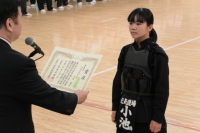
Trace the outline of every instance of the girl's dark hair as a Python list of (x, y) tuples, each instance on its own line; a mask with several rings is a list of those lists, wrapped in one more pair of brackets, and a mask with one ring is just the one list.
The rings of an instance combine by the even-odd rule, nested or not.
[[(154, 18), (152, 13), (149, 9), (145, 8), (138, 8), (134, 10), (133, 10), (128, 17), (128, 22), (141, 22), (139, 23), (147, 22), (147, 24), (149, 27), (152, 23), (153, 26)], [(155, 30), (153, 29), (152, 29), (149, 34), (150, 38), (155, 42), (157, 41), (157, 34)]]
[(7, 19), (10, 18), (11, 18), (15, 21), (18, 15), (18, 7), (20, 7), (21, 3), (20, 5), (21, 1), (19, 0), (0, 0), (0, 28), (2, 28), (5, 24)]

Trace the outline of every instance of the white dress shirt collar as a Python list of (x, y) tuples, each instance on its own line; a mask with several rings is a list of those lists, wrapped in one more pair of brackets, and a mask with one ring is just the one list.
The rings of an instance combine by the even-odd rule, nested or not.
[(11, 44), (5, 39), (1, 37), (0, 38), (0, 39), (6, 42), (11, 46)]

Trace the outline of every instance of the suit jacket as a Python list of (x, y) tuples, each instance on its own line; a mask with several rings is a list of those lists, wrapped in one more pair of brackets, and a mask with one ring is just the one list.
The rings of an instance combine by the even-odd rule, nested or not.
[(31, 108), (31, 104), (37, 105), (44, 108), (63, 114), (70, 115), (73, 113), (76, 107), (78, 98), (76, 94), (64, 92), (51, 87), (39, 76), (35, 63), (33, 60), (14, 50), (10, 47), (11, 46), (0, 38), (0, 133), (34, 133), (34, 127), (32, 119)]

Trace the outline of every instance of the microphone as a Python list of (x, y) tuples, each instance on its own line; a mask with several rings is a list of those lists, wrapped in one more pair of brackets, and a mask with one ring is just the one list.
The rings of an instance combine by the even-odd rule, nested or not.
[(44, 55), (44, 53), (38, 45), (34, 42), (32, 37), (28, 37), (25, 39), (25, 43), (28, 45), (32, 46), (32, 47), (36, 50), (31, 53), (35, 52), (34, 53), (34, 54), (38, 53)]

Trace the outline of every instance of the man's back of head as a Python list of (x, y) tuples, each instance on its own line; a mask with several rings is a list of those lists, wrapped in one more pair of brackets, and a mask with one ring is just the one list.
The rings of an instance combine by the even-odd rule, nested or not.
[(10, 43), (11, 43), (17, 39), (18, 39), (21, 34), (22, 24), (22, 15), (20, 5), (20, 0), (0, 0), (0, 37), (5, 39), (6, 40)]
[(11, 19), (16, 20), (18, 15), (18, 7), (20, 7), (20, 0), (0, 0), (0, 30), (4, 25), (5, 27), (6, 21), (8, 18), (13, 18)]

